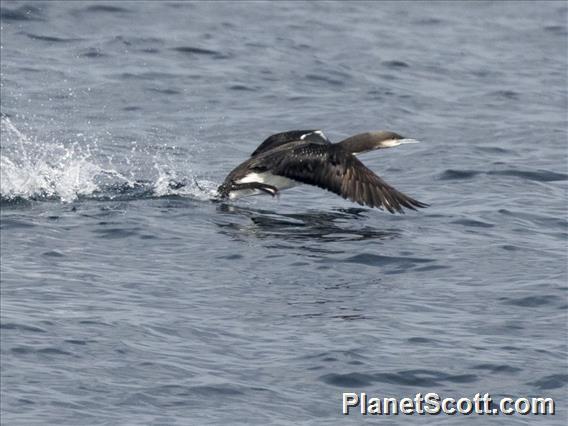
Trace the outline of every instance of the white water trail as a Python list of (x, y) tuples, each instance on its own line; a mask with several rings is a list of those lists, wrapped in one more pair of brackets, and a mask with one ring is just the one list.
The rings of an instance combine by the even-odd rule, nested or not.
[(97, 178), (105, 175), (128, 182), (128, 179), (115, 170), (102, 167), (94, 160), (89, 143), (83, 147), (77, 142), (67, 146), (61, 143), (48, 143), (30, 138), (15, 127), (9, 118), (2, 116), (1, 121), (0, 187), (0, 192), (3, 199), (23, 198), (27, 199), (40, 198), (57, 198), (66, 203), (74, 200), (79, 196), (92, 194), (100, 189)]
[[(147, 196), (187, 196), (203, 200), (212, 198), (215, 194), (216, 183), (207, 181), (197, 182), (194, 176), (181, 179), (169, 159), (154, 153), (150, 160), (153, 164), (154, 175), (147, 176), (148, 168), (143, 165), (136, 166), (134, 160), (127, 155), (121, 165), (125, 170), (119, 171), (112, 158), (101, 153), (96, 143), (75, 142), (68, 144), (57, 142), (50, 142), (27, 136), (17, 128), (8, 117), (2, 116), (0, 132), (0, 195), (3, 200), (26, 199), (57, 199), (63, 202), (74, 202), (78, 197), (95, 198), (99, 196), (112, 199), (122, 195), (125, 189), (143, 188)], [(148, 152), (131, 153), (145, 156), (143, 161), (148, 162)]]

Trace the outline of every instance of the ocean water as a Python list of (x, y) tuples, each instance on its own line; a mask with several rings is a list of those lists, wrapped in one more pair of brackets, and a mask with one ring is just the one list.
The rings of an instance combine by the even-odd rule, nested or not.
[[(279, 424), (323, 425), (379, 421), (383, 424), (566, 424), (568, 396), (567, 200), (568, 12), (566, 2), (195, 2), (1, 2), (1, 346), (1, 422), (6, 425)], [(215, 187), (269, 135), (286, 129), (323, 129), (333, 141), (367, 130), (389, 129), (423, 142), (368, 154), (361, 159), (394, 187), (432, 206), (400, 216), (363, 208), (317, 188), (303, 187), (284, 192), (279, 200), (260, 196), (229, 203), (215, 201)], [(556, 399), (556, 416), (393, 416), (381, 419), (341, 414), (342, 392), (364, 392), (374, 396), (402, 397), (429, 392), (456, 398), (489, 392), (493, 398), (542, 396)]]

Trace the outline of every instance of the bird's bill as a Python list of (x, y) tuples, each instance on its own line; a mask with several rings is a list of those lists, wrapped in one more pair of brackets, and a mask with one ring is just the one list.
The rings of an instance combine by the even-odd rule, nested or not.
[(398, 146), (404, 144), (412, 144), (421, 142), (415, 139), (408, 138), (404, 138), (402, 139), (388, 139), (381, 142), (380, 143), (379, 147), (382, 148), (389, 148)]

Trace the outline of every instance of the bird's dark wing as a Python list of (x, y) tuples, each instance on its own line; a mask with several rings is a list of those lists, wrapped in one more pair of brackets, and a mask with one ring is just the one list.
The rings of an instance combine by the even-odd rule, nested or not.
[(331, 143), (322, 131), (318, 130), (293, 130), (275, 134), (270, 136), (261, 143), (251, 155), (253, 157), (261, 153), (263, 153), (285, 144), (296, 141), (301, 141), (319, 144), (329, 144)]
[(389, 185), (367, 167), (353, 155), (348, 153), (335, 145), (304, 144), (291, 150), (279, 151), (263, 156), (262, 162), (274, 174), (286, 177), (305, 184), (311, 184), (330, 191), (357, 203), (371, 207), (383, 207), (392, 213), (403, 213), (403, 207), (414, 210), (418, 207), (427, 207), (428, 205), (420, 202), (398, 191)]

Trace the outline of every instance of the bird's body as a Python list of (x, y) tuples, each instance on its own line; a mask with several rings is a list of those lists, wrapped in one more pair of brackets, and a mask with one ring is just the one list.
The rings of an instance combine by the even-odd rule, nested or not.
[(357, 135), (334, 144), (319, 130), (281, 132), (268, 138), (253, 152), (251, 157), (231, 171), (218, 190), (220, 197), (234, 199), (246, 196), (262, 194), (278, 195), (280, 191), (302, 184), (309, 184), (328, 190), (362, 205), (373, 207), (385, 208), (391, 213), (403, 211), (403, 207), (411, 209), (428, 206), (405, 195), (391, 187), (356, 158), (356, 154), (372, 150), (400, 145), (411, 141), (391, 132), (370, 132)]
[[(275, 175), (268, 171), (258, 173), (253, 171), (248, 173), (242, 178), (235, 181), (240, 184), (259, 182), (259, 183), (275, 187), (280, 191), (294, 187), (299, 185), (299, 183), (291, 179), (281, 176)], [(234, 190), (229, 192), (229, 198), (234, 199), (254, 195), (266, 194), (266, 192), (259, 189), (242, 189), (240, 190)]]

